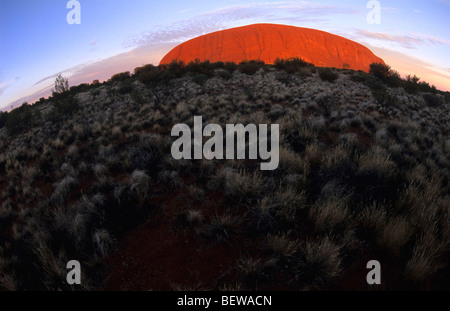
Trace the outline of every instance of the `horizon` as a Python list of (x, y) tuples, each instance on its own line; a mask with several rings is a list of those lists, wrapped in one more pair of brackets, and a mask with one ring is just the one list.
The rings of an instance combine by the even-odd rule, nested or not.
[(450, 37), (446, 30), (447, 16), (450, 11), (450, 1), (445, 0), (421, 1), (379, 1), (381, 5), (380, 23), (369, 23), (367, 17), (371, 9), (366, 7), (370, 1), (347, 1), (343, 4), (335, 4), (331, 1), (278, 1), (274, 2), (236, 1), (217, 1), (213, 3), (197, 0), (186, 3), (178, 0), (156, 3), (134, 0), (123, 3), (79, 0), (81, 16), (80, 24), (68, 24), (67, 17), (70, 11), (66, 6), (72, 0), (57, 3), (47, 0), (38, 3), (20, 0), (0, 4), (0, 110), (8, 110), (25, 102), (32, 103), (40, 98), (50, 96), (55, 77), (60, 74), (68, 78), (70, 86), (106, 80), (116, 73), (132, 70), (136, 67), (148, 64), (157, 65), (163, 56), (180, 43), (211, 32), (258, 23), (279, 24), (315, 29), (338, 35), (364, 45), (404, 77), (409, 74), (414, 75), (444, 91), (450, 91)]

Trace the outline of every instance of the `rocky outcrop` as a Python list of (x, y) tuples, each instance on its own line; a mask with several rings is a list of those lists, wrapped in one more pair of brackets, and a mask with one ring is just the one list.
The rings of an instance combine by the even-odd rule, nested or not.
[(269, 64), (274, 62), (276, 58), (284, 58), (299, 57), (317, 66), (341, 68), (349, 68), (368, 72), (370, 63), (377, 62), (384, 63), (382, 59), (373, 54), (367, 47), (350, 40), (327, 32), (311, 29), (291, 26), (272, 24), (254, 24), (215, 32), (195, 38), (180, 44), (163, 57), (160, 64), (167, 64), (174, 60), (181, 60), (187, 63), (196, 59), (214, 61), (230, 61), (239, 62), (243, 60), (261, 60)]

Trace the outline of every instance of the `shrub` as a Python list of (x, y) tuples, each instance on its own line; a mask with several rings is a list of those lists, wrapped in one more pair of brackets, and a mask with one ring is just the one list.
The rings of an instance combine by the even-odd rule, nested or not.
[(371, 65), (370, 63), (370, 68), (369, 73), (374, 76), (376, 77), (388, 85), (392, 87), (398, 87), (402, 86), (404, 81), (401, 79), (400, 74), (396, 71), (391, 69), (391, 67), (382, 63), (372, 63)]
[(370, 68), (369, 73), (372, 74), (378, 78), (382, 80), (383, 80), (389, 76), (390, 74), (390, 70), (391, 70), (390, 66), (386, 65), (382, 63), (372, 63), (371, 65), (370, 63)]
[(173, 60), (166, 68), (169, 78), (169, 79), (174, 78), (178, 78), (184, 75), (186, 69), (185, 67), (185, 63), (182, 61)]
[(362, 72), (358, 72), (360, 73), (355, 74), (350, 77), (352, 81), (358, 82), (362, 83), (367, 86), (372, 90), (382, 90), (386, 89), (382, 81), (373, 75)]
[(204, 219), (203, 215), (202, 215), (201, 211), (192, 209), (187, 209), (178, 215), (177, 220), (182, 227), (191, 227), (191, 228), (203, 223)]
[(236, 231), (240, 221), (238, 217), (227, 213), (228, 214), (219, 215), (217, 214), (213, 216), (210, 223), (206, 228), (205, 234), (207, 238), (212, 238), (214, 243), (222, 243), (226, 242), (236, 234)]
[(418, 92), (419, 90), (419, 83), (418, 83), (420, 79), (415, 74), (414, 76), (408, 75), (406, 78), (404, 86), (404, 88), (408, 93), (412, 93), (413, 94)]
[(228, 80), (232, 77), (232, 73), (224, 69), (221, 69), (217, 71), (217, 75), (222, 78), (226, 80)]
[(277, 69), (284, 70), (288, 73), (294, 73), (299, 72), (304, 69), (303, 68), (313, 65), (306, 62), (303, 59), (296, 57), (292, 58), (286, 59), (281, 59), (277, 58), (274, 63), (274, 64)]
[(134, 169), (145, 170), (150, 173), (158, 173), (159, 171), (158, 167), (161, 161), (161, 155), (156, 145), (153, 141), (149, 140), (144, 142), (140, 145), (132, 147), (129, 152), (130, 156), (131, 164)]
[(77, 100), (72, 96), (66, 98), (56, 99), (54, 103), (53, 102), (53, 106), (58, 117), (69, 115), (79, 108), (79, 105)]
[(31, 127), (33, 122), (33, 114), (31, 106), (27, 103), (23, 103), (20, 107), (15, 109), (8, 113), (8, 117), (5, 123), (5, 127), (10, 135), (14, 135), (26, 129)]
[(115, 243), (114, 239), (113, 239), (108, 231), (104, 229), (97, 229), (94, 233), (92, 237), (93, 242), (95, 246), (95, 254), (97, 255), (99, 259), (103, 259), (106, 258), (111, 251)]
[(310, 218), (319, 232), (323, 232), (329, 230), (339, 229), (343, 229), (342, 226), (345, 226), (345, 221), (348, 219), (349, 211), (347, 207), (348, 203), (347, 202), (348, 200), (331, 195), (331, 196), (323, 200), (317, 201), (315, 205), (310, 209), (309, 214)]
[(411, 237), (413, 233), (411, 224), (405, 218), (397, 217), (391, 217), (387, 222), (381, 233), (380, 237), (377, 241), (380, 246), (385, 248), (391, 252), (396, 255), (400, 254), (401, 248), (408, 242)]
[(208, 79), (209, 77), (205, 74), (199, 73), (201, 74), (196, 74), (192, 79), (193, 82), (199, 84), (199, 85), (203, 85)]
[(138, 170), (134, 170), (131, 176), (130, 186), (130, 190), (136, 195), (140, 202), (143, 202), (147, 195), (149, 190), (151, 179), (144, 171)]
[(232, 62), (225, 62), (224, 66), (224, 70), (225, 69), (231, 73), (232, 73), (237, 70), (238, 66), (236, 63)]
[(209, 62), (209, 60), (202, 62), (201, 63), (199, 59), (194, 60), (196, 61), (192, 61), (185, 66), (185, 71), (200, 74), (207, 76), (211, 76), (214, 74), (214, 70), (215, 64)]
[(443, 102), (440, 96), (436, 94), (428, 93), (424, 93), (426, 94), (422, 94), (423, 99), (424, 99), (428, 106), (432, 107), (436, 107), (442, 104)]
[(320, 69), (319, 70), (319, 77), (320, 77), (322, 81), (334, 82), (335, 80), (339, 78), (339, 74), (333, 70), (329, 68), (322, 68)]
[(154, 66), (150, 64), (142, 67), (139, 67), (135, 68), (134, 73), (137, 78), (141, 83), (148, 84), (156, 83), (159, 81), (160, 73), (161, 72), (160, 68)]
[(51, 201), (57, 206), (61, 206), (69, 197), (74, 189), (75, 185), (77, 185), (78, 181), (74, 178), (70, 176), (67, 176), (59, 182), (56, 186), (54, 191), (51, 197)]
[(134, 87), (133, 86), (133, 80), (129, 78), (128, 79), (122, 80), (119, 86), (118, 92), (121, 94), (127, 94), (133, 91)]
[(60, 74), (59, 73), (55, 80), (55, 87), (53, 91), (53, 92), (58, 93), (63, 93), (69, 90), (68, 79), (64, 77)]
[(342, 265), (342, 260), (340, 256), (340, 247), (327, 237), (327, 238), (317, 241), (308, 241), (305, 246), (301, 248), (300, 256), (294, 259), (295, 264), (293, 281), (299, 282), (307, 285), (320, 286), (331, 282), (339, 276), (342, 270), (341, 263)]
[(276, 208), (277, 206), (271, 197), (266, 196), (257, 202), (252, 211), (252, 219), (251, 224), (254, 228), (252, 230), (256, 229), (259, 232), (265, 232), (273, 228), (275, 224), (276, 219), (275, 218)]
[(271, 235), (269, 234), (267, 237), (267, 243), (269, 248), (277, 257), (286, 258), (294, 255), (298, 249), (299, 245), (299, 241), (296, 239), (292, 239), (289, 237), (289, 233), (283, 233), (285, 234)]
[(403, 85), (403, 81), (400, 75), (397, 71), (393, 70), (390, 70), (389, 75), (384, 80), (386, 84), (392, 87), (400, 87)]
[(382, 89), (384, 90), (376, 90), (372, 91), (372, 94), (373, 96), (380, 105), (384, 107), (389, 106), (396, 106), (398, 103), (399, 102), (397, 97), (392, 95), (385, 90), (387, 89)]
[(78, 94), (79, 93), (89, 91), (89, 90), (91, 87), (90, 85), (86, 83), (81, 83), (83, 84), (78, 84), (80, 85), (70, 87), (69, 92), (69, 94), (74, 95)]
[(111, 77), (111, 81), (123, 81), (129, 78), (130, 76), (130, 72), (128, 71), (124, 72), (121, 73), (115, 74)]
[(264, 64), (264, 62), (262, 61), (256, 60), (252, 60), (250, 61), (245, 61), (241, 62), (238, 66), (238, 70), (243, 73), (248, 75), (252, 75), (256, 73)]
[(8, 113), (6, 112), (0, 111), (0, 128), (3, 128), (5, 125), (7, 121), (8, 117)]

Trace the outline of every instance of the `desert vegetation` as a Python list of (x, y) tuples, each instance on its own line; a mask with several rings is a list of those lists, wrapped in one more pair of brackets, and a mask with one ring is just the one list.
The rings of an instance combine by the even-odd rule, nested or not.
[[(349, 289), (366, 290), (373, 288), (366, 283), (366, 262), (375, 258), (381, 262), (383, 283), (374, 288), (387, 290), (408, 289), (448, 289), (450, 227), (450, 180), (449, 93), (442, 92), (415, 77), (402, 78), (384, 64), (372, 64), (370, 74), (347, 69), (317, 68), (299, 59), (278, 60), (272, 65), (250, 60), (240, 63), (176, 62), (163, 66), (148, 65), (115, 75), (108, 81), (62, 88), (51, 97), (0, 115), (0, 288), (7, 290), (175, 289), (252, 290), (272, 289), (287, 290)], [(170, 134), (173, 124), (184, 123), (192, 126), (194, 115), (200, 115), (209, 123), (280, 124), (280, 165), (276, 171), (260, 171), (258, 160), (173, 160), (170, 150), (173, 139)], [(66, 283), (66, 263), (74, 258), (82, 264), (82, 286), (71, 286)]]

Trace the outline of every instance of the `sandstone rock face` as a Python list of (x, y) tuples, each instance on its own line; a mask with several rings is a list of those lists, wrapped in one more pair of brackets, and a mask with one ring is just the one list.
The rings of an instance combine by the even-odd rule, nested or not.
[(343, 68), (349, 65), (350, 69), (368, 71), (370, 63), (377, 62), (385, 63), (382, 59), (376, 56), (365, 46), (345, 38), (322, 31), (306, 28), (273, 24), (254, 24), (215, 32), (198, 37), (185, 42), (172, 49), (160, 62), (160, 64), (167, 64), (174, 60), (180, 60), (187, 63), (198, 58), (202, 61), (207, 60), (212, 62), (221, 61), (233, 61), (237, 63), (244, 60), (262, 60), (268, 64), (273, 63), (276, 58), (284, 58), (299, 57), (317, 66)]

